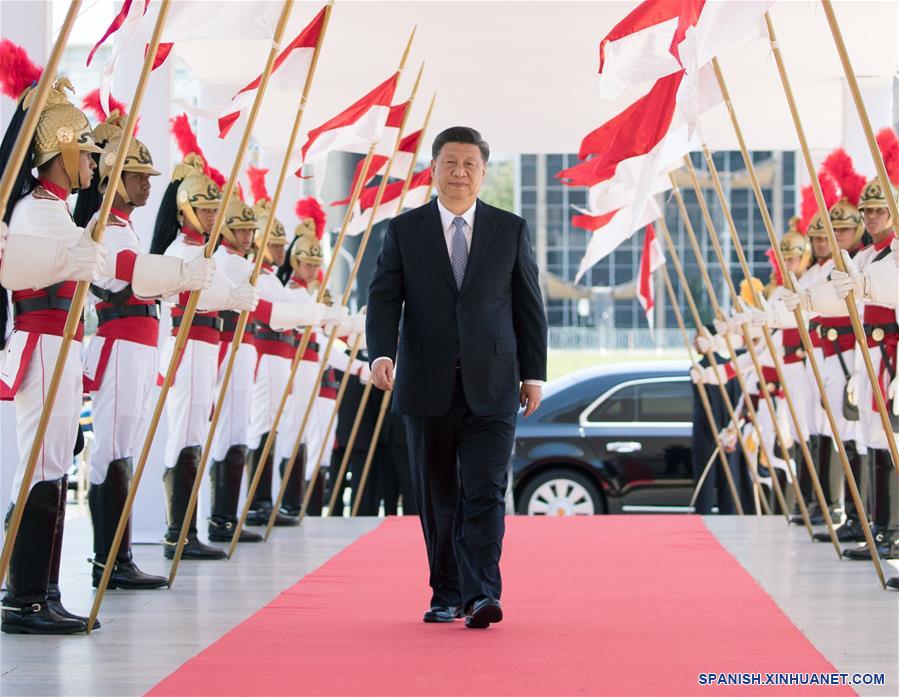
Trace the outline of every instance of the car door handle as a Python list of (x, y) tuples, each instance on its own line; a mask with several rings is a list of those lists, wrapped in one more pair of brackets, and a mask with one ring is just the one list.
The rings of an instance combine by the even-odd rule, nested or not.
[(607, 444), (606, 449), (611, 452), (624, 453), (631, 453), (639, 451), (642, 449), (642, 444), (638, 442), (611, 442)]

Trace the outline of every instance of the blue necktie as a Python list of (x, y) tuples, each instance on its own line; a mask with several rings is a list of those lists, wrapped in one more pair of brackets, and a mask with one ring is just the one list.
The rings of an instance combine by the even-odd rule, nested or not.
[(456, 282), (457, 288), (461, 288), (462, 283), (465, 273), (468, 257), (468, 249), (467, 244), (463, 230), (466, 221), (461, 217), (458, 216), (453, 219), (452, 224), (454, 229), (451, 248), (451, 264)]

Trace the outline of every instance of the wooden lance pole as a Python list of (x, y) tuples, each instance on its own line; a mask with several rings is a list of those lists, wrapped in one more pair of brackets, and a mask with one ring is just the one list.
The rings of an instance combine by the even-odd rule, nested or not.
[[(663, 216), (658, 221), (659, 228), (662, 232), (669, 250), (669, 254), (682, 287), (698, 332), (703, 333), (703, 326), (697, 305), (691, 291), (678, 254)], [(757, 415), (739, 369), (736, 365), (735, 352), (728, 346), (731, 358), (735, 363), (735, 373), (744, 396), (743, 402), (759, 440), (759, 451), (765, 454), (770, 469), (772, 461), (762, 438), (762, 432), (758, 424)], [(747, 445), (742, 431), (738, 428), (737, 435), (749, 471), (757, 488), (761, 486), (755, 469), (752, 465), (754, 458), (751, 448)], [(725, 385), (719, 381), (718, 386), (731, 423), (739, 424), (739, 420)], [(717, 362), (713, 348), (706, 354), (717, 375), (723, 373)], [(790, 519), (782, 494), (777, 499), (785, 519)], [(760, 498), (764, 507), (770, 511), (764, 496)], [(772, 480), (776, 479), (772, 471)], [(774, 492), (780, 492), (778, 487)]]
[[(229, 387), (235, 361), (248, 322), (249, 312), (243, 310), (239, 316), (232, 341), (218, 397), (213, 412), (208, 433), (184, 518), (168, 579), (168, 588), (172, 587), (187, 539), (190, 523), (196, 507), (200, 488), (228, 387)], [(329, 2), (325, 7), (319, 39), (313, 53), (309, 70), (302, 91), (277, 182), (271, 203), (272, 214), (268, 216), (258, 247), (253, 270), (249, 278), (250, 285), (256, 286), (265, 254), (265, 249), (275, 224), (275, 212), (277, 208), (290, 167), (291, 156), (294, 149), (327, 30), (334, 2)]]
[[(61, 343), (25, 467), (21, 486), (14, 506), (0, 560), (0, 578), (5, 577), (14, 542), (17, 535), (39, 456), (43, 448), (43, 442), (66, 364), (69, 351), (80, 324), (87, 293), (90, 282), (82, 281), (77, 284), (67, 316)], [(169, 6), (171, 0), (164, 0), (160, 7), (152, 38), (129, 111), (109, 179), (112, 183), (120, 178), (146, 86)], [(92, 234), (93, 242), (101, 243), (116, 191), (116, 186), (110, 186), (105, 193)], [(50, 59), (58, 65), (59, 57), (57, 52), (62, 50), (71, 28), (68, 19), (74, 20), (74, 7), (70, 7), (70, 12)], [(43, 97), (45, 102), (52, 75), (49, 64), (43, 72), (38, 88), (46, 87)], [(28, 118), (39, 116), (40, 110), (36, 102), (29, 109)], [(20, 168), (13, 169), (11, 164), (5, 174), (10, 174), (14, 177)], [(8, 200), (8, 192), (1, 198), (4, 202)], [(30, 138), (25, 143), (26, 149), (30, 144)], [(32, 134), (35, 126), (31, 125)]]
[[(277, 498), (267, 525), (264, 537), (267, 541), (274, 525), (278, 510), (286, 490), (290, 475), (298, 454), (304, 434), (317, 398), (317, 392), (328, 366), (327, 360), (336, 338), (336, 331), (331, 331), (325, 350), (322, 354), (317, 377), (313, 382), (311, 391), (290, 458), (287, 463)], [(359, 271), (366, 247), (371, 235), (376, 214), (382, 200), (389, 177), (385, 175), (381, 180), (371, 210), (371, 215), (357, 251), (354, 265), (349, 276), (341, 301), (344, 306), (348, 304), (356, 277)], [(422, 75), (424, 64), (422, 64), (419, 71), (397, 133), (397, 140), (386, 166), (386, 173), (392, 168), (415, 99)], [(309, 505), (321, 467), (320, 461), (315, 463), (309, 480), (310, 484), (305, 492), (299, 518), (303, 520)], [(398, 72), (403, 71), (409, 47), (405, 52)]]
[[(126, 527), (129, 520), (133, 503), (159, 422), (164, 405), (187, 341), (187, 335), (197, 308), (200, 291), (191, 291), (185, 308), (181, 325), (176, 337), (174, 350), (160, 391), (132, 481), (109, 553), (109, 559), (115, 559)], [(235, 188), (252, 131), (274, 65), (294, 0), (286, 0), (281, 11), (272, 44), (235, 158), (223, 194), (221, 209), (226, 209)], [(104, 596), (114, 564), (106, 564), (94, 601), (88, 623), (88, 632), (92, 628)], [(218, 215), (204, 250), (205, 258), (211, 257), (219, 238), (225, 215)], [(147, 52), (149, 56), (156, 52)]]
[[(834, 530), (832, 521), (806, 441), (806, 434), (803, 430), (802, 423), (796, 410), (784, 371), (782, 358), (772, 339), (770, 327), (766, 324), (761, 328), (769, 353), (772, 357), (778, 379), (781, 385), (807, 469), (835, 550), (839, 558), (842, 558), (842, 552)], [(700, 206), (719, 265), (725, 277), (734, 307), (741, 310), (741, 299), (735, 286), (718, 239), (718, 234), (690, 157), (685, 155), (684, 161)], [(759, 308), (764, 307), (762, 295), (754, 290), (751, 282), (752, 276), (725, 196), (714, 163), (708, 150), (704, 148), (719, 203), (723, 210), (734, 247), (737, 253), (746, 282), (753, 293)], [(798, 499), (802, 497), (798, 489), (798, 483), (794, 481), (794, 489)], [(743, 326), (744, 337), (748, 336), (748, 325)], [(807, 354), (814, 360), (810, 344)]]
[[(348, 464), (358, 433), (359, 428), (371, 391), (371, 382), (369, 381), (364, 389), (358, 406), (353, 425), (338, 472), (332, 483), (332, 490), (328, 506), (328, 514), (333, 516), (333, 511), (346, 474)], [(397, 205), (397, 214), (402, 212), (405, 199), (413, 177), (420, 149), (427, 131), (436, 97), (434, 92), (425, 116), (418, 141), (415, 146), (406, 177)], [(339, 409), (340, 395), (338, 395), (338, 400), (334, 408), (334, 414)], [(429, 197), (432, 184), (430, 184), (425, 200)]]

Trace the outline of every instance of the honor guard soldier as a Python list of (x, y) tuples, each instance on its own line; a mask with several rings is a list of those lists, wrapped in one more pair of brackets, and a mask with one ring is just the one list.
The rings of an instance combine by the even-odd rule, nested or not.
[[(201, 257), (188, 263), (180, 259), (147, 253), (130, 219), (134, 209), (145, 206), (151, 191), (151, 177), (158, 176), (149, 149), (137, 139), (131, 138), (120, 179), (114, 185), (115, 194), (103, 241), (115, 275), (104, 275), (91, 284), (89, 300), (97, 312), (98, 330), (87, 350), (84, 363), (84, 390), (91, 394), (94, 437), (91, 450), (90, 486), (88, 496), (94, 534), (93, 586), (99, 585), (131, 481), (133, 458), (143, 442), (147, 410), (156, 374), (159, 316), (157, 298), (185, 291), (206, 289), (213, 279), (215, 262)], [(91, 187), (80, 192), (74, 213), (77, 224), (96, 220), (103, 196), (110, 185), (110, 173), (121, 143), (124, 114), (115, 111), (93, 131), (96, 139), (107, 151), (102, 155)], [(109, 582), (111, 588), (144, 589), (166, 586), (166, 578), (142, 573), (131, 556), (130, 522), (125, 530)]]
[[(74, 89), (66, 78), (56, 79), (38, 119), (31, 146), (16, 177), (4, 217), (9, 229), (0, 276), (2, 287), (11, 292), (12, 334), (7, 337), (8, 304), (5, 290), (0, 299), (0, 343), (6, 344), (0, 367), (0, 399), (15, 401), (19, 460), (13, 486), (13, 501), (23, 485), (28, 492), (10, 559), (6, 591), (2, 601), (2, 631), (6, 633), (67, 634), (86, 631), (86, 618), (70, 613), (63, 607), (58, 583), (67, 493), (67, 476), (78, 434), (82, 392), (81, 367), (82, 322), (79, 326), (61, 372), (57, 394), (38, 453), (38, 464), (30, 482), (24, 482), (25, 470), (59, 353), (66, 321), (77, 282), (89, 282), (99, 277), (107, 256), (105, 248), (91, 240), (90, 230), (75, 225), (66, 201), (72, 191), (89, 186), (95, 163), (90, 155), (104, 152), (96, 144), (86, 116), (69, 101), (64, 91)], [(0, 168), (6, 168), (35, 92), (25, 88), (39, 77), (40, 69), (32, 65), (30, 75), (2, 75), (6, 92), (20, 94), (18, 105), (0, 147)], [(0, 61), (3, 65), (28, 65), (27, 57), (17, 62)], [(25, 53), (7, 41), (3, 49)]]
[[(862, 211), (866, 232), (871, 236), (872, 243), (852, 257), (848, 251), (840, 250), (847, 272), (833, 271), (829, 282), (800, 293), (795, 301), (808, 311), (837, 315), (845, 313), (845, 300), (851, 290), (860, 305), (867, 343), (877, 380), (876, 388), (880, 390), (891, 418), (893, 432), (899, 431), (899, 419), (894, 418), (899, 406), (895, 398), (899, 389), (896, 379), (896, 346), (899, 341), (899, 327), (896, 320), (897, 288), (897, 270), (891, 254), (891, 243), (896, 238), (886, 199), (886, 195), (897, 196), (894, 188), (887, 194), (876, 178), (865, 186), (860, 197), (858, 208)], [(886, 437), (874, 402), (873, 389), (861, 360), (859, 351), (847, 383), (847, 400), (858, 407), (860, 425), (868, 450), (871, 486), (873, 528), (878, 554), (886, 559), (899, 556), (897, 545), (899, 538), (899, 481), (887, 445)], [(851, 559), (871, 559), (866, 547), (844, 549), (844, 556)]]
[[(214, 399), (222, 322), (219, 310), (251, 311), (257, 306), (257, 292), (247, 281), (234, 285), (223, 272), (216, 269), (212, 285), (200, 294), (196, 314), (192, 321), (166, 404), (168, 432), (164, 458), (166, 469), (163, 478), (166, 495), (168, 527), (165, 537), (164, 555), (172, 559), (198, 469), (202, 444), (205, 440)], [(221, 200), (220, 188), (204, 173), (205, 164), (200, 156), (189, 152), (174, 172), (158, 213), (151, 251), (191, 262), (203, 256), (207, 237), (213, 228)], [(160, 372), (167, 370), (189, 294), (184, 292), (166, 299), (171, 304), (172, 331), (161, 353)], [(183, 555), (185, 559), (225, 559), (224, 550), (203, 544), (198, 538), (194, 513)]]
[[(319, 202), (312, 196), (297, 202), (296, 212), (300, 222), (295, 231), (295, 238), (291, 244), (287, 262), (279, 271), (279, 276), (284, 283), (289, 297), (296, 302), (306, 302), (316, 297), (322, 263), (324, 259), (321, 243), (325, 226), (325, 214)], [(276, 456), (283, 476), (305, 414), (319, 370), (320, 353), (323, 349), (321, 331), (312, 333), (305, 352), (301, 358), (279, 431)], [(312, 464), (307, 461), (310, 439), (309, 422), (307, 425), (282, 502), (281, 512), (292, 517), (298, 516), (301, 508), (306, 477), (311, 474)], [(350, 319), (346, 308), (341, 305), (331, 305), (322, 312), (322, 325), (349, 328)]]
[[(257, 358), (250, 408), (249, 446), (254, 452), (251, 458), (248, 483), (255, 474), (285, 387), (288, 382), (291, 364), (298, 342), (296, 329), (320, 323), (325, 306), (316, 302), (309, 295), (301, 296), (288, 293), (276, 273), (277, 268), (285, 263), (287, 246), (286, 231), (282, 221), (274, 219), (267, 243), (261, 250), (261, 237), (272, 214), (271, 200), (266, 189), (264, 178), (267, 170), (249, 168), (248, 174), (255, 203), (253, 208), (260, 225), (256, 235), (256, 253), (264, 256), (257, 284), (261, 300), (272, 304), (272, 319), (269, 323), (257, 318), (253, 327)], [(263, 464), (263, 470), (246, 521), (248, 525), (266, 525), (273, 509), (272, 483), (274, 447)], [(297, 525), (297, 519), (278, 512), (275, 519), (275, 526)]]

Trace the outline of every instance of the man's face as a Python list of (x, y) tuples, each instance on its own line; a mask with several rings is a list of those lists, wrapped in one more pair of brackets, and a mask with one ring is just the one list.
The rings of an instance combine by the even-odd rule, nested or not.
[(313, 283), (316, 280), (319, 266), (302, 260), (299, 264), (299, 269), (296, 275), (302, 280), (309, 284)]
[(814, 256), (820, 260), (830, 258), (831, 254), (831, 251), (829, 243), (826, 237), (811, 237)]
[(789, 272), (799, 276), (800, 274), (801, 261), (802, 261), (801, 257), (797, 256), (791, 256), (784, 259), (786, 267)]
[(267, 249), (272, 262), (276, 266), (280, 266), (284, 264), (286, 257), (286, 245), (282, 244), (268, 244)]
[(865, 208), (863, 211), (864, 222), (866, 230), (872, 237), (876, 237), (882, 234), (888, 230), (890, 225), (890, 216), (888, 208)]
[(476, 199), (486, 172), (486, 163), (477, 144), (451, 143), (444, 144), (436, 159), (431, 162), (432, 176), (439, 194), (447, 201), (463, 203)]
[(843, 250), (851, 251), (855, 243), (855, 229), (849, 228), (842, 227), (838, 228), (834, 228), (834, 232), (837, 243), (840, 249)]
[(93, 177), (93, 171), (98, 167), (90, 153), (85, 151), (79, 151), (79, 177), (78, 188), (85, 189), (89, 188)]
[(203, 229), (200, 232), (208, 235), (213, 229), (218, 212), (218, 208), (195, 208), (195, 214)]
[(242, 253), (247, 254), (250, 250), (253, 243), (255, 230), (251, 228), (242, 228), (232, 231), (236, 239), (238, 248)]
[(145, 173), (131, 172), (123, 172), (122, 177), (123, 184), (129, 200), (132, 206), (137, 207), (145, 206), (150, 195), (151, 187), (150, 175)]

